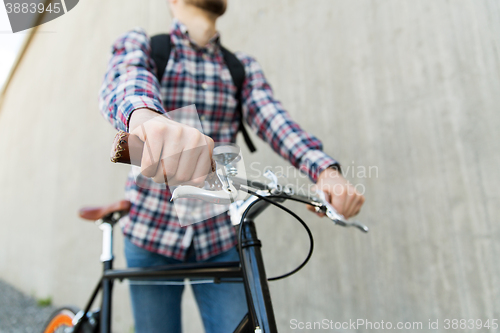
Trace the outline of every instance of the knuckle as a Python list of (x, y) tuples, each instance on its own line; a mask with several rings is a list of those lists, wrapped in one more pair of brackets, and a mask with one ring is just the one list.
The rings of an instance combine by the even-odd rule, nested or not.
[(211, 137), (207, 136), (204, 137), (205, 141), (207, 144), (211, 152), (213, 150), (214, 146), (214, 141)]
[(180, 126), (171, 126), (168, 130), (166, 134), (168, 135), (169, 139), (171, 139), (175, 141), (177, 141), (181, 139), (183, 135), (183, 128)]
[(182, 129), (183, 133), (190, 138), (197, 138), (198, 136), (199, 131), (196, 128), (192, 127), (187, 127)]
[(162, 132), (167, 131), (169, 128), (168, 124), (164, 122), (160, 122), (156, 124), (158, 124), (158, 130)]
[(189, 135), (190, 135), (198, 139), (202, 136), (201, 132), (198, 129), (194, 128), (189, 128), (189, 132), (188, 130)]
[(190, 137), (191, 141), (194, 145), (198, 147), (201, 146), (206, 145), (205, 141), (204, 141), (201, 133), (197, 131), (192, 133), (191, 132)]
[(205, 140), (205, 135), (204, 135), (200, 132), (197, 129), (195, 134), (193, 134), (194, 139), (198, 146), (206, 146), (208, 144), (206, 138)]
[(159, 137), (163, 135), (166, 131), (167, 133), (167, 125), (163, 123), (159, 122), (155, 122), (155, 126), (153, 126), (150, 132), (150, 135), (155, 137)]
[(203, 134), (201, 138), (204, 142), (205, 143), (211, 147), (213, 147), (214, 143), (213, 139), (211, 137), (204, 135)]

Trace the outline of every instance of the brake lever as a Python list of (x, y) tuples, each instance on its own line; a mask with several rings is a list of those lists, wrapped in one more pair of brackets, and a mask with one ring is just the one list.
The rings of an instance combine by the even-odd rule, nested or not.
[(172, 193), (171, 202), (181, 198), (190, 198), (202, 200), (209, 203), (218, 204), (229, 204), (233, 203), (236, 199), (238, 195), (236, 190), (233, 185), (225, 190), (221, 190), (213, 191), (188, 185), (184, 185), (176, 188)]
[(369, 231), (369, 228), (360, 222), (358, 221), (353, 221), (351, 222), (347, 221), (343, 215), (338, 213), (335, 209), (326, 199), (324, 192), (320, 190), (316, 190), (316, 194), (318, 197), (319, 201), (323, 206), (316, 206), (315, 208), (317, 212), (324, 212), (328, 218), (329, 218), (336, 224), (345, 227), (354, 227), (366, 233)]
[[(188, 185), (183, 185), (176, 187), (172, 193), (171, 202), (181, 198), (190, 198), (197, 199), (216, 204), (230, 204), (234, 202), (238, 196), (238, 193), (235, 187), (226, 175), (224, 177), (219, 168), (216, 161), (216, 171), (207, 177), (205, 188), (196, 187)], [(207, 186), (210, 190), (206, 188)]]
[(230, 173), (228, 174), (227, 166), (238, 157), (239, 149), (233, 146), (227, 145), (223, 145), (215, 148), (214, 150), (212, 164), (212, 172), (207, 176), (205, 189), (187, 185), (182, 185), (174, 189), (172, 193), (171, 202), (181, 198), (192, 198), (215, 204), (230, 204), (236, 201), (238, 193), (235, 187), (229, 177), (233, 170), (229, 167)]

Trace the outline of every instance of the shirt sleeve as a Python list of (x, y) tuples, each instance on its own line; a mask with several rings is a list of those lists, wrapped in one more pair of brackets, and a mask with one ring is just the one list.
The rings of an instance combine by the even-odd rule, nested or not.
[(337, 167), (340, 171), (340, 166), (337, 161), (322, 151), (322, 144), (320, 140), (305, 131), (295, 122), (291, 118), (289, 114), (283, 107), (281, 103), (274, 98), (272, 89), (266, 79), (260, 66), (255, 59), (237, 52), (238, 57), (245, 67), (246, 76), (242, 90), (243, 114), (247, 122), (258, 136), (265, 141), (280, 155), (301, 171), (307, 174), (312, 181), (316, 182), (319, 175), (322, 171), (331, 166)]
[(160, 113), (165, 113), (160, 96), (160, 87), (157, 79), (154, 73), (156, 73), (156, 66), (150, 56), (151, 52), (150, 39), (142, 28), (137, 28), (124, 34), (115, 41), (112, 47), (112, 53), (104, 79), (99, 94), (99, 107), (102, 114), (116, 129), (128, 132), (128, 123), (131, 113), (135, 110), (141, 108), (147, 108)]

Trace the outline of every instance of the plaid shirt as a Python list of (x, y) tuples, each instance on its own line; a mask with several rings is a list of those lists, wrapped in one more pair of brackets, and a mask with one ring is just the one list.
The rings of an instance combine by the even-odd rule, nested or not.
[[(209, 136), (216, 142), (235, 142), (239, 123), (239, 116), (237, 111), (236, 89), (222, 56), (219, 34), (215, 35), (205, 47), (199, 47), (190, 39), (187, 28), (175, 19), (171, 32), (172, 51), (163, 77), (160, 84), (155, 76), (156, 66), (150, 55), (150, 37), (139, 27), (121, 36), (112, 46), (112, 54), (100, 93), (100, 109), (102, 114), (117, 129), (128, 131), (128, 120), (133, 111), (140, 108), (147, 108), (162, 113), (189, 105), (195, 104), (202, 123), (204, 134)], [(227, 212), (186, 227), (181, 227), (167, 189), (142, 176), (136, 177), (131, 172), (126, 185), (126, 196), (133, 203), (129, 215), (121, 223), (123, 233), (135, 244), (147, 250), (180, 260), (184, 259), (192, 239), (198, 261), (204, 260), (228, 250), (237, 243), (235, 232)], [(315, 181), (321, 171), (338, 162), (322, 152), (322, 142), (301, 129), (273, 96), (273, 92), (256, 60), (242, 53), (235, 53), (244, 66), (246, 74), (242, 92), (243, 114), (246, 121), (257, 135), (269, 144), (279, 154)]]

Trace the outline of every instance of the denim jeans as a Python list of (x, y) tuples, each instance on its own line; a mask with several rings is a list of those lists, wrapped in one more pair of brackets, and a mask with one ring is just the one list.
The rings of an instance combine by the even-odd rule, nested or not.
[[(184, 285), (140, 284), (146, 280), (137, 282), (130, 280), (130, 290), (136, 333), (181, 333), (181, 300)], [(232, 333), (248, 310), (243, 283), (224, 283), (218, 284), (206, 283), (204, 284), (192, 284), (193, 292), (200, 311), (206, 333)], [(141, 248), (133, 244), (125, 236), (125, 254), (128, 267), (145, 267), (169, 265), (182, 262)], [(209, 259), (204, 262), (240, 261), (237, 251), (234, 246), (232, 249)], [(196, 262), (194, 251), (190, 251), (185, 262)]]

